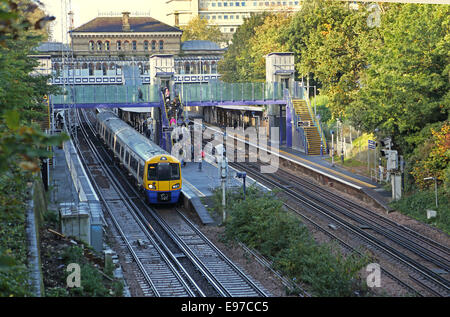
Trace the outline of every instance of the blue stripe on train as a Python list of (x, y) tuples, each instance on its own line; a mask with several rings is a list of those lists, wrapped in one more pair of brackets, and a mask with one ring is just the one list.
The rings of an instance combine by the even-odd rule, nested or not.
[(171, 193), (171, 197), (170, 201), (165, 202), (161, 201), (158, 201), (158, 193), (162, 193), (159, 191), (155, 191), (147, 190), (146, 188), (146, 195), (149, 202), (155, 204), (173, 203), (177, 203), (178, 202), (181, 191), (181, 189), (174, 190), (170, 191), (166, 191), (163, 193)]

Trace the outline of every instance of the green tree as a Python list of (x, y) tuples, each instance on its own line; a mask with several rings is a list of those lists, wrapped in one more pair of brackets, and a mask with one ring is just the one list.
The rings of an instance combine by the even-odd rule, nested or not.
[(37, 124), (33, 123), (41, 119), (47, 112), (43, 99), (44, 95), (52, 92), (55, 88), (47, 84), (48, 76), (31, 76), (30, 74), (38, 62), (29, 57), (33, 50), (43, 38), (42, 34), (44, 26), (38, 21), (44, 21), (42, 11), (34, 3), (27, 1), (0, 0), (1, 6), (0, 18), (3, 23), (0, 29), (0, 68), (1, 72), (0, 81), (0, 172), (4, 171), (18, 165), (27, 170), (34, 171), (39, 171), (39, 157), (50, 155), (46, 150), (46, 146), (59, 144), (64, 137), (54, 136), (49, 136), (43, 133)]
[(182, 36), (181, 41), (198, 40), (206, 40), (218, 43), (224, 42), (224, 38), (222, 33), (217, 25), (209, 23), (206, 19), (199, 17), (201, 16), (196, 16), (190, 20), (186, 26), (180, 28), (184, 31)]
[(329, 99), (328, 105), (334, 117), (344, 118), (346, 108), (354, 99), (359, 89), (359, 82), (360, 74), (366, 65), (365, 57), (361, 52), (360, 48), (361, 40), (365, 39), (364, 34), (370, 31), (367, 21), (367, 12), (362, 4), (357, 10), (349, 8), (348, 3), (336, 1), (314, 0), (305, 1), (300, 11), (296, 14), (284, 35), (289, 45), (289, 49), (295, 53), (297, 71), (304, 76), (310, 75), (312, 79), (319, 81), (322, 87), (321, 93), (325, 93)]
[(350, 107), (349, 116), (355, 126), (360, 126), (364, 130), (370, 132), (378, 128), (381, 135), (388, 135), (393, 137), (395, 143), (403, 153), (410, 153), (417, 145), (427, 141), (421, 136), (420, 131), (428, 125), (448, 119), (450, 106), (449, 65), (450, 40), (449, 36), (450, 14), (450, 6), (406, 4), (397, 5), (383, 15), (379, 29), (380, 39), (369, 43), (365, 47), (363, 52), (367, 57), (368, 67), (361, 79), (361, 88), (356, 99)]
[(244, 22), (233, 35), (232, 43), (228, 48), (223, 59), (219, 62), (218, 67), (219, 73), (222, 75), (221, 80), (225, 82), (249, 82), (253, 80), (252, 72), (248, 70), (250, 63), (254, 60), (251, 55), (251, 44), (249, 40), (252, 38), (256, 31), (264, 22), (266, 17), (270, 15), (270, 13), (264, 12), (263, 13), (254, 15), (244, 19)]
[(282, 42), (282, 31), (289, 24), (291, 17), (289, 14), (283, 13), (275, 13), (277, 14), (268, 15), (264, 20), (263, 24), (255, 29), (255, 32), (253, 36), (249, 41), (250, 47), (250, 53), (251, 61), (248, 68), (252, 81), (258, 80), (259, 81), (265, 81), (266, 71), (265, 66), (265, 56), (270, 53), (275, 52), (287, 52), (288, 48), (287, 44)]

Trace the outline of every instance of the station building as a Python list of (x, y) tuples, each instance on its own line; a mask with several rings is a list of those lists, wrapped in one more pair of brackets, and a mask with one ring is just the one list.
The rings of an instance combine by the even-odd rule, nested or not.
[[(78, 85), (89, 86), (130, 86), (133, 90), (142, 85), (153, 85), (157, 87), (170, 87), (172, 98), (189, 85), (208, 84), (222, 85), (218, 71), (218, 64), (226, 50), (215, 43), (208, 41), (181, 41), (182, 29), (168, 25), (148, 16), (134, 17), (128, 12), (122, 12), (121, 16), (104, 16), (98, 17), (81, 26), (70, 31), (71, 44), (67, 45), (59, 43), (43, 43), (37, 49), (38, 53), (35, 57), (39, 59), (41, 66), (39, 72), (52, 75), (50, 84), (74, 86)], [(300, 113), (300, 106), (292, 105), (274, 105), (258, 106), (251, 102), (239, 104), (235, 102), (231, 105), (204, 106), (190, 105), (193, 96), (181, 94), (185, 118), (202, 118), (205, 122), (221, 126), (233, 126), (246, 127), (251, 126), (280, 128), (280, 143), (301, 150), (305, 148), (307, 133), (296, 127), (297, 121), (294, 113)], [(271, 53), (266, 58), (266, 81), (262, 85), (278, 85), (291, 90), (300, 84), (294, 82), (294, 62), (292, 53)], [(161, 138), (163, 119), (159, 108), (121, 108), (119, 112), (123, 118), (141, 131), (145, 120), (153, 117), (153, 130), (157, 138)], [(254, 94), (257, 89), (246, 87), (249, 96)], [(236, 89), (243, 94), (244, 86)], [(306, 120), (313, 123), (314, 118)]]
[(121, 16), (104, 16), (95, 18), (83, 25), (70, 31), (71, 44), (67, 45), (49, 42), (41, 44), (37, 49), (42, 66), (41, 73), (52, 73), (51, 83), (58, 85), (64, 84), (83, 85), (134, 85), (149, 84), (155, 82), (151, 77), (151, 62), (153, 56), (164, 56), (164, 61), (169, 60), (171, 77), (174, 83), (207, 82), (211, 80), (218, 80), (220, 76), (217, 71), (217, 63), (222, 57), (225, 51), (216, 44), (208, 41), (191, 41), (181, 42), (182, 30), (168, 25), (148, 16), (132, 17), (129, 12), (123, 12)]

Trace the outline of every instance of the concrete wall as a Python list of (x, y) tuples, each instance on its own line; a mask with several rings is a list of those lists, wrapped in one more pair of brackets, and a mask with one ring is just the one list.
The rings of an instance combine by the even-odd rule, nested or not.
[(60, 209), (62, 233), (68, 236), (75, 236), (93, 246), (95, 250), (101, 252), (103, 244), (102, 217), (102, 211), (100, 202), (92, 186), (84, 168), (78, 156), (71, 140), (64, 143), (64, 149), (66, 160), (72, 179), (74, 185), (78, 194), (79, 203), (60, 204)]

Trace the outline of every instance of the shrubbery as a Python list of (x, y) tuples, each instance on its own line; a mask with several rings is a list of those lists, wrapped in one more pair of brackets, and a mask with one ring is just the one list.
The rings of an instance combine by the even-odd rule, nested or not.
[[(85, 256), (85, 252), (83, 248), (77, 245), (66, 248), (59, 256), (61, 257), (63, 263), (62, 267), (66, 268), (68, 264), (73, 263), (79, 264), (81, 269), (80, 276), (81, 278), (80, 287), (68, 288), (58, 287), (48, 288), (46, 291), (46, 296), (54, 297), (69, 296), (100, 297), (117, 296), (123, 296), (123, 283), (113, 278), (112, 270), (110, 270), (103, 275), (100, 268), (88, 261)], [(58, 276), (59, 284), (64, 285), (68, 276), (71, 273), (64, 270), (60, 271), (65, 273)], [(105, 275), (110, 277), (106, 279)]]
[(434, 189), (425, 190), (421, 191), (417, 191), (412, 194), (405, 196), (400, 200), (391, 204), (393, 208), (405, 214), (422, 222), (427, 223), (440, 229), (450, 235), (450, 193), (443, 186), (438, 189), (438, 199), (437, 218), (427, 219), (426, 209), (436, 210), (435, 203), (435, 193)]
[[(274, 267), (290, 278), (307, 284), (312, 293), (317, 296), (352, 296), (355, 290), (361, 287), (358, 275), (359, 270), (367, 263), (367, 259), (354, 255), (343, 257), (334, 245), (330, 244), (320, 245), (316, 243), (303, 223), (295, 216), (283, 210), (283, 202), (270, 193), (262, 193), (251, 186), (247, 192), (246, 200), (242, 200), (242, 192), (228, 193), (227, 202), (227, 211), (228, 215), (225, 230), (226, 239), (232, 240), (236, 239), (257, 250), (266, 257), (273, 261)], [(220, 206), (221, 196), (218, 192), (215, 198), (216, 205)]]
[(26, 266), (27, 258), (25, 223), (25, 217), (26, 203), (22, 200), (26, 195), (26, 184), (23, 174), (15, 170), (4, 174), (0, 177), (0, 297), (21, 296), (27, 296), (31, 295), (28, 285), (28, 271)]

